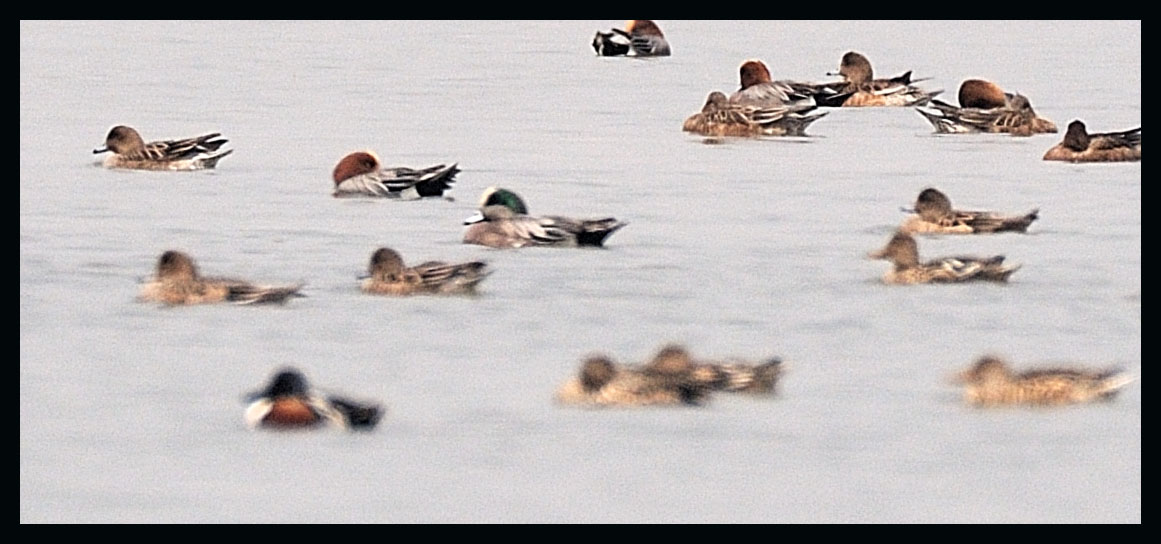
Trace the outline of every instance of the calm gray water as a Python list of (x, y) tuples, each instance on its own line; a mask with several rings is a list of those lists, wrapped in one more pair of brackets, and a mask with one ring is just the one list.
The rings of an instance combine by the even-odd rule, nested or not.
[[(777, 78), (824, 81), (847, 49), (863, 52), (883, 77), (911, 70), (951, 101), (962, 79), (982, 76), (1028, 96), (1040, 114), (1061, 126), (1081, 118), (1092, 131), (1126, 130), (1141, 123), (1141, 22), (959, 22), (659, 21), (675, 52), (663, 59), (596, 58), (588, 44), (595, 30), (624, 24), (621, 20), (534, 22), (21, 22), (20, 33), (20, 518), (22, 522), (1112, 522), (1141, 523), (1141, 384), (1136, 381), (1112, 403), (1047, 410), (978, 410), (965, 407), (946, 378), (989, 351), (1025, 367), (1049, 361), (1141, 369), (1141, 164), (1048, 164), (1039, 159), (1061, 136), (936, 136), (922, 116), (906, 108), (832, 110), (802, 138), (707, 144), (679, 129), (712, 90), (734, 91), (741, 61), (762, 58)], [(590, 351), (641, 361), (669, 340), (682, 342), (699, 356), (782, 356), (791, 367), (774, 399), (718, 397), (707, 408), (582, 411), (554, 406), (551, 395)], [(883, 244), (917, 193), (933, 184), (963, 208), (1042, 212), (1027, 235), (920, 238), (921, 256), (1001, 253), (1024, 266), (1007, 285), (887, 287), (877, 281), (889, 265), (862, 257)], [(319, 387), (382, 401), (389, 411), (374, 433), (265, 433), (244, 428), (242, 398), (283, 364), (297, 365)], [(613, 215), (630, 223), (601, 250), (496, 250), (460, 244), (463, 225), (486, 186), (516, 189), (536, 214)], [(271, 282), (307, 281), (307, 296), (283, 306), (162, 308), (136, 302), (139, 281), (170, 248), (188, 251), (206, 273)], [(478, 298), (379, 298), (359, 293), (356, 281), (375, 247), (396, 247), (408, 261), (486, 259), (495, 269)], [(339, 157), (369, 147), (389, 165), (421, 166), (456, 160), (463, 169), (448, 201), (396, 202), (333, 199), (329, 174)], [(91, 153), (115, 124), (136, 126), (148, 141), (221, 131), (236, 151), (213, 171), (186, 173), (105, 171)]]

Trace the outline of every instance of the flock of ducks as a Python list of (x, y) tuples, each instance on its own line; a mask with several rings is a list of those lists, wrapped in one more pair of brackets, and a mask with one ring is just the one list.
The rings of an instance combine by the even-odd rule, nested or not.
[[(890, 79), (876, 79), (868, 58), (853, 51), (843, 54), (835, 82), (814, 83), (772, 79), (768, 67), (759, 60), (745, 60), (739, 70), (740, 88), (731, 94), (711, 91), (702, 108), (684, 121), (683, 130), (711, 137), (804, 136), (807, 126), (826, 115), (819, 107), (914, 106), (941, 133), (1004, 133), (1021, 136), (1058, 132), (1054, 123), (1037, 115), (1026, 96), (1007, 92), (992, 82), (971, 78), (960, 85), (957, 107), (934, 98), (942, 91), (929, 92), (915, 86), (910, 71)], [(621, 364), (600, 353), (584, 358), (579, 374), (560, 387), (554, 396), (560, 404), (597, 406), (700, 405), (714, 392), (774, 393), (784, 369), (781, 359), (709, 361), (693, 359), (684, 347), (670, 343), (643, 364)], [(1025, 231), (1038, 217), (1038, 208), (1023, 214), (957, 210), (946, 195), (932, 186), (919, 194), (910, 213), (884, 247), (867, 255), (894, 264), (882, 279), (887, 284), (953, 283), (969, 281), (1005, 281), (1020, 267), (1006, 264), (1003, 256), (959, 256), (920, 261), (915, 234), (975, 234)], [(1014, 372), (1000, 359), (988, 354), (955, 378), (964, 385), (964, 400), (973, 405), (1053, 405), (1108, 399), (1133, 378), (1116, 369), (1093, 371), (1065, 367)], [(478, 213), (466, 219), (463, 242), (494, 248), (599, 246), (626, 223), (611, 217), (580, 219), (557, 215), (533, 216), (522, 198), (509, 189), (490, 187), (481, 195)], [(298, 369), (279, 369), (265, 388), (249, 395), (244, 420), (251, 427), (292, 428), (327, 426), (355, 429), (373, 429), (384, 412), (378, 404), (315, 392)], [(139, 300), (174, 305), (228, 302), (238, 304), (281, 303), (301, 295), (302, 284), (264, 285), (238, 279), (201, 275), (191, 256), (169, 249), (158, 258), (154, 275), (142, 284)], [(445, 196), (460, 171), (456, 163), (419, 168), (384, 166), (373, 150), (349, 153), (333, 168), (334, 197), (365, 197), (407, 200)], [(491, 272), (483, 261), (455, 263), (429, 261), (408, 267), (397, 251), (383, 246), (373, 251), (366, 275), (359, 278), (361, 291), (377, 295), (471, 295)], [(219, 151), (227, 141), (215, 133), (184, 139), (146, 142), (135, 129), (121, 124), (110, 129), (104, 145), (92, 153), (111, 153), (102, 163), (108, 168), (170, 171), (212, 169), (234, 150)], [(1070, 122), (1063, 141), (1047, 151), (1043, 159), (1079, 162), (1140, 161), (1141, 129), (1090, 135), (1082, 121)], [(596, 33), (591, 46), (601, 56), (670, 56), (672, 51), (660, 28), (651, 20), (632, 20), (624, 28)]]

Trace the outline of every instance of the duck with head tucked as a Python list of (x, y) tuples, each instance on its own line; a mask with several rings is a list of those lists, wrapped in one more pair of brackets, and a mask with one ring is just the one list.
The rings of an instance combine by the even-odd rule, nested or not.
[(517, 248), (529, 246), (542, 246), (553, 247), (602, 246), (606, 238), (627, 224), (612, 217), (593, 219), (577, 219), (555, 215), (535, 217), (528, 214), (528, 209), (523, 200), (513, 191), (496, 187), (488, 187), (481, 196), (479, 212), (464, 221), (467, 226), (462, 243), (482, 245), (495, 248)]
[(440, 261), (428, 261), (411, 267), (405, 266), (401, 255), (391, 248), (381, 247), (373, 253), (368, 268), (368, 275), (362, 279), (361, 288), (366, 293), (397, 296), (419, 294), (474, 294), (478, 284), (490, 274), (485, 262), (477, 261), (450, 264)]
[(964, 402), (980, 407), (1024, 405), (1050, 406), (1112, 400), (1120, 389), (1136, 379), (1119, 368), (1096, 370), (1061, 367), (1049, 367), (1015, 372), (1000, 358), (989, 355), (980, 358), (967, 370), (957, 375), (955, 381), (964, 385)]
[(826, 114), (826, 112), (809, 114), (817, 108), (813, 106), (788, 106), (762, 107), (730, 103), (725, 94), (719, 91), (712, 91), (708, 97), (701, 111), (690, 116), (683, 122), (683, 130), (706, 136), (729, 137), (774, 136), (806, 136), (805, 129), (812, 123)]
[(1008, 93), (993, 82), (980, 79), (969, 79), (962, 82), (958, 95), (960, 106), (956, 107), (936, 99), (931, 100), (929, 105), (915, 108), (935, 127), (937, 133), (1007, 133), (1019, 136), (1028, 136), (1033, 134), (1058, 132), (1055, 124), (1037, 115), (1026, 96), (1015, 93)]
[(246, 396), (247, 407), (244, 413), (244, 422), (252, 429), (262, 428), (279, 430), (321, 428), (328, 427), (341, 429), (368, 430), (373, 429), (382, 417), (382, 409), (378, 404), (358, 401), (336, 395), (324, 394), (309, 387), (305, 376), (295, 368), (286, 367), (277, 372), (266, 387)]
[[(634, 56), (642, 57), (667, 56), (671, 55), (671, 49), (664, 35), (656, 23), (651, 20), (630, 20), (626, 22), (625, 29), (612, 28), (610, 33), (605, 33), (598, 31), (592, 44), (595, 51), (601, 56), (612, 56), (625, 55), (631, 51)], [(614, 37), (614, 35), (622, 37), (627, 43)]]
[(93, 150), (94, 154), (113, 152), (102, 163), (107, 168), (150, 170), (198, 170), (215, 168), (219, 160), (232, 153), (232, 149), (215, 154), (220, 147), (229, 140), (219, 139), (220, 133), (212, 133), (186, 139), (155, 141), (146, 143), (135, 129), (128, 126), (120, 125), (112, 128), (106, 138), (105, 146)]
[(1141, 127), (1124, 131), (1092, 134), (1087, 132), (1085, 124), (1079, 120), (1074, 120), (1069, 125), (1063, 141), (1049, 149), (1043, 156), (1043, 160), (1076, 162), (1120, 162), (1141, 160)]
[(907, 233), (971, 234), (1003, 232), (1026, 232), (1030, 224), (1038, 218), (1038, 208), (1022, 215), (1008, 215), (985, 211), (969, 211), (953, 209), (950, 199), (936, 188), (926, 188), (919, 194), (912, 210), (903, 209), (915, 213), (900, 226), (901, 231)]
[(141, 301), (163, 303), (169, 305), (185, 305), (207, 303), (230, 302), (237, 304), (282, 303), (291, 297), (303, 297), (300, 291), (304, 284), (277, 286), (259, 285), (240, 279), (201, 276), (191, 256), (179, 251), (170, 250), (163, 253), (158, 259), (155, 275), (143, 284), (139, 297)]
[(987, 258), (965, 256), (947, 257), (940, 258), (920, 263), (917, 244), (911, 235), (897, 230), (886, 246), (879, 250), (868, 254), (869, 258), (887, 260), (893, 262), (893, 268), (884, 275), (883, 281), (888, 284), (953, 283), (972, 281), (1006, 282), (1011, 274), (1021, 266), (1006, 266), (1003, 262), (1005, 257), (1001, 255)]
[(912, 84), (929, 78), (912, 80), (910, 71), (898, 76), (887, 79), (875, 79), (870, 62), (864, 55), (854, 51), (849, 51), (842, 56), (839, 72), (830, 72), (826, 75), (838, 75), (843, 77), (844, 84), (839, 86), (840, 92), (850, 95), (840, 104), (845, 107), (882, 106), (915, 106), (927, 103), (931, 98), (940, 94), (942, 90), (928, 92)]
[(371, 150), (352, 152), (342, 158), (335, 167), (332, 174), (335, 197), (381, 197), (406, 200), (413, 200), (425, 197), (440, 197), (451, 188), (459, 171), (457, 163), (436, 165), (420, 169), (405, 167), (383, 167), (378, 156)]

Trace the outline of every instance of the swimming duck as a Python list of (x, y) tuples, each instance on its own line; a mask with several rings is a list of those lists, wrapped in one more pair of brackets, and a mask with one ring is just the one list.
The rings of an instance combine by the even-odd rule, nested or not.
[(668, 56), (672, 53), (669, 44), (657, 24), (651, 20), (628, 20), (624, 30), (612, 27), (611, 31), (628, 39), (631, 48), (634, 55), (643, 57), (650, 56)]
[(814, 97), (815, 92), (814, 87), (804, 84), (785, 80), (773, 81), (769, 70), (764, 62), (754, 59), (743, 61), (739, 68), (739, 90), (727, 97), (730, 104), (763, 108), (800, 107), (815, 106), (819, 104)]
[(304, 284), (281, 286), (267, 286), (257, 285), (243, 280), (212, 277), (202, 277), (190, 256), (180, 251), (170, 250), (163, 253), (158, 259), (155, 276), (143, 284), (139, 299), (143, 301), (164, 303), (170, 305), (180, 305), (223, 302), (232, 302), (238, 304), (279, 303), (285, 302), (288, 298), (306, 296), (299, 293)]
[(197, 170), (214, 168), (219, 160), (233, 152), (232, 149), (217, 154), (213, 154), (229, 140), (217, 139), (221, 133), (212, 133), (187, 139), (157, 141), (146, 143), (135, 129), (128, 126), (120, 125), (112, 128), (106, 137), (105, 146), (93, 150), (94, 154), (113, 152), (104, 160), (103, 165), (108, 168), (151, 170)]
[(1034, 209), (1027, 214), (1019, 215), (1004, 215), (992, 212), (955, 210), (947, 196), (936, 188), (926, 188), (919, 194), (912, 210), (906, 210), (917, 214), (906, 220), (899, 229), (908, 234), (921, 233), (962, 234), (1006, 232), (1026, 232), (1030, 224), (1038, 218), (1038, 209)]
[(707, 388), (695, 381), (688, 366), (621, 365), (604, 355), (593, 355), (585, 358), (578, 376), (569, 380), (558, 389), (555, 396), (557, 403), (570, 405), (611, 406), (684, 405), (699, 405), (705, 402), (709, 393)]
[(959, 92), (959, 108), (934, 98), (927, 106), (916, 107), (917, 111), (932, 123), (938, 133), (1007, 133), (1020, 136), (1043, 133), (1056, 133), (1058, 128), (1050, 120), (1039, 117), (1032, 108), (1027, 97), (1016, 93), (1008, 93), (993, 82), (977, 79), (969, 79), (962, 83)]
[(805, 130), (812, 122), (827, 114), (825, 112), (808, 115), (806, 113), (815, 110), (817, 106), (789, 106), (762, 108), (754, 106), (731, 104), (725, 94), (718, 90), (710, 93), (701, 111), (692, 115), (684, 121), (682, 130), (708, 136), (805, 136)]
[(676, 344), (667, 344), (661, 348), (651, 361), (647, 363), (646, 368), (661, 369), (673, 374), (688, 372), (694, 382), (711, 391), (736, 392), (763, 394), (773, 393), (784, 368), (781, 359), (774, 357), (758, 363), (734, 359), (723, 361), (694, 360), (683, 346)]
[(965, 385), (964, 400), (970, 404), (980, 406), (1019, 405), (1058, 405), (1111, 400), (1123, 386), (1136, 380), (1119, 369), (1090, 370), (1073, 368), (1044, 368), (1015, 372), (1000, 358), (990, 355), (979, 358), (969, 369), (957, 375), (957, 381)]
[(841, 87), (841, 92), (850, 94), (841, 104), (845, 107), (880, 106), (913, 106), (925, 104), (933, 97), (940, 94), (942, 90), (929, 92), (911, 84), (928, 78), (912, 80), (910, 71), (889, 79), (875, 79), (870, 62), (866, 57), (856, 51), (849, 51), (843, 55), (839, 71), (826, 74), (831, 76), (838, 75), (844, 77), (845, 85)]
[(894, 267), (884, 275), (883, 282), (890, 284), (948, 283), (984, 280), (998, 282), (1006, 282), (1011, 274), (1021, 267), (1017, 266), (1007, 266), (1003, 264), (1004, 256), (996, 256), (987, 258), (971, 257), (946, 257), (920, 263), (916, 241), (911, 235), (897, 230), (886, 246), (879, 250), (868, 254), (868, 258), (890, 260)]
[(251, 428), (285, 429), (327, 427), (346, 429), (370, 430), (378, 423), (382, 415), (381, 407), (377, 404), (356, 401), (334, 395), (325, 395), (311, 389), (302, 373), (290, 367), (279, 370), (264, 389), (248, 395), (246, 399), (248, 404), (243, 417), (246, 425)]
[(373, 151), (359, 151), (348, 154), (340, 160), (334, 169), (332, 176), (335, 186), (333, 197), (367, 196), (393, 198), (412, 200), (424, 197), (439, 197), (450, 188), (459, 170), (456, 163), (448, 165), (441, 164), (417, 170), (409, 167), (383, 167), (379, 158)]
[(485, 262), (475, 261), (451, 264), (439, 261), (428, 261), (412, 267), (405, 266), (402, 257), (395, 250), (385, 247), (377, 249), (373, 254), (368, 267), (368, 274), (361, 283), (362, 290), (367, 293), (387, 295), (438, 294), (475, 294), (476, 286), (490, 273)]
[(1042, 160), (1079, 162), (1141, 161), (1141, 127), (1125, 131), (1093, 134), (1087, 133), (1085, 124), (1079, 120), (1074, 120), (1069, 125), (1063, 141), (1048, 150)]
[(528, 215), (528, 210), (523, 200), (510, 190), (490, 186), (481, 196), (479, 212), (465, 220), (464, 224), (469, 225), (464, 234), (463, 243), (482, 245), (497, 248), (516, 248), (528, 246), (552, 246), (556, 247), (601, 246), (606, 238), (627, 224), (611, 217), (598, 219), (576, 219), (560, 216), (549, 216), (535, 217)]

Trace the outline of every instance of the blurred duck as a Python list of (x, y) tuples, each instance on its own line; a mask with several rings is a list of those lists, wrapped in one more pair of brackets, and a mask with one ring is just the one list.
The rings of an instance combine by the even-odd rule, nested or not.
[(585, 358), (578, 376), (569, 380), (558, 389), (555, 398), (558, 403), (568, 405), (611, 406), (688, 405), (700, 405), (706, 401), (710, 390), (696, 380), (691, 372), (692, 368), (688, 360), (654, 361), (647, 365), (621, 365), (604, 355), (595, 355)]
[(737, 137), (758, 136), (805, 136), (805, 129), (812, 123), (826, 114), (826, 112), (807, 114), (817, 108), (813, 106), (797, 106), (763, 107), (735, 104), (731, 104), (725, 94), (718, 90), (710, 93), (701, 111), (690, 116), (683, 124), (683, 130), (706, 136), (733, 136)]
[(768, 67), (761, 60), (751, 59), (743, 62), (739, 68), (739, 90), (728, 97), (729, 104), (762, 108), (809, 107), (818, 105), (815, 95), (819, 93), (827, 94), (828, 100), (834, 100), (830, 97), (831, 91), (817, 89), (813, 85), (784, 80), (773, 81)]
[(1089, 370), (1070, 368), (1047, 368), (1028, 370), (1019, 373), (1012, 371), (1004, 361), (994, 356), (983, 356), (968, 369), (957, 376), (956, 381), (964, 385), (964, 399), (967, 403), (978, 406), (1027, 405), (1058, 405), (1111, 400), (1123, 386), (1136, 380), (1119, 369)]
[(384, 247), (378, 249), (373, 253), (368, 268), (368, 275), (362, 280), (361, 287), (364, 292), (383, 295), (441, 294), (475, 294), (477, 285), (490, 273), (485, 262), (475, 261), (451, 264), (439, 261), (428, 261), (412, 267), (406, 267), (399, 253), (392, 249)]
[(382, 415), (379, 404), (360, 402), (334, 395), (326, 395), (311, 389), (302, 373), (293, 368), (284, 368), (277, 372), (265, 388), (246, 397), (248, 404), (244, 414), (244, 422), (252, 429), (260, 428), (275, 429), (300, 429), (330, 427), (342, 429), (369, 430), (375, 427)]
[(271, 286), (257, 285), (243, 280), (200, 276), (191, 256), (178, 251), (170, 250), (163, 253), (158, 260), (155, 275), (143, 284), (139, 299), (148, 302), (158, 302), (170, 305), (183, 305), (207, 303), (230, 302), (238, 304), (283, 303), (289, 298), (306, 296), (299, 293), (303, 285)]
[(1020, 268), (1019, 266), (1007, 266), (1003, 264), (1004, 256), (997, 256), (986, 258), (958, 256), (941, 258), (922, 263), (919, 260), (917, 244), (913, 236), (898, 230), (883, 249), (868, 254), (869, 258), (887, 260), (893, 262), (893, 268), (884, 275), (883, 282), (891, 284), (950, 283), (973, 281), (983, 281), (1006, 282), (1011, 274)]
[(842, 107), (885, 106), (915, 106), (924, 104), (943, 91), (928, 92), (911, 84), (928, 78), (912, 80), (910, 71), (890, 79), (875, 79), (872, 67), (868, 59), (858, 52), (850, 51), (843, 55), (839, 71), (827, 74), (843, 76), (845, 84), (838, 87), (839, 91), (850, 95), (842, 103)]
[(417, 170), (407, 167), (383, 167), (377, 155), (372, 151), (357, 151), (349, 154), (342, 158), (333, 170), (332, 176), (335, 186), (333, 196), (338, 197), (364, 196), (393, 198), (407, 200), (412, 200), (424, 197), (439, 197), (450, 188), (459, 170), (456, 163), (449, 165), (441, 164)]
[(672, 372), (690, 372), (694, 382), (711, 391), (736, 392), (767, 394), (775, 392), (777, 383), (784, 370), (784, 366), (780, 358), (771, 358), (760, 363), (738, 360), (714, 361), (694, 360), (683, 346), (676, 344), (669, 344), (662, 347), (648, 364), (648, 368), (661, 369), (668, 369)]
[(1038, 218), (1038, 208), (1022, 215), (1006, 215), (985, 211), (967, 211), (953, 209), (951, 202), (945, 194), (934, 188), (926, 188), (919, 194), (912, 210), (903, 209), (915, 213), (900, 226), (901, 231), (909, 234), (924, 233), (955, 234), (968, 234), (1006, 232), (1026, 232), (1030, 224)]
[(1006, 92), (995, 83), (979, 79), (968, 79), (963, 82), (959, 90), (959, 108), (934, 98), (927, 106), (917, 107), (917, 111), (932, 123), (938, 133), (1007, 133), (1020, 136), (1042, 133), (1056, 133), (1057, 129), (1054, 123), (1037, 115), (1024, 95)]
[(94, 154), (113, 152), (102, 162), (105, 167), (110, 168), (152, 170), (198, 170), (215, 168), (218, 161), (233, 152), (232, 148), (220, 153), (214, 153), (229, 140), (219, 139), (220, 133), (212, 133), (186, 139), (145, 142), (137, 131), (131, 127), (120, 125), (112, 128), (108, 134), (104, 146), (93, 150)]
[(560, 216), (531, 217), (523, 200), (512, 191), (496, 187), (488, 187), (481, 196), (479, 212), (464, 221), (467, 226), (462, 243), (482, 245), (497, 248), (516, 248), (528, 246), (567, 247), (586, 246), (602, 246), (605, 239), (627, 224), (612, 217), (597, 219), (577, 219)]
[(1087, 132), (1085, 124), (1079, 120), (1074, 120), (1069, 125), (1063, 141), (1048, 150), (1042, 160), (1078, 162), (1104, 162), (1141, 161), (1141, 127), (1125, 131), (1091, 134)]

